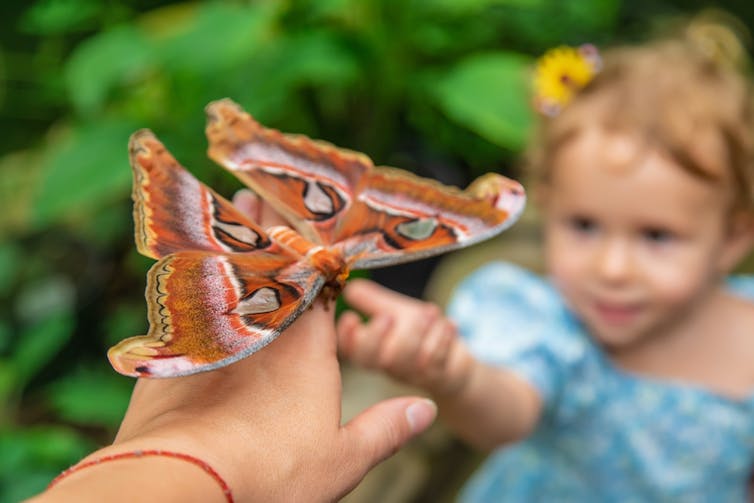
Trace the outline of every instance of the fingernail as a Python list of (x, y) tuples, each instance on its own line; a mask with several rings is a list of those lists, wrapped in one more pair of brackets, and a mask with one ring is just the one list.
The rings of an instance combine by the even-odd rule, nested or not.
[(406, 408), (405, 414), (412, 433), (416, 434), (421, 432), (428, 428), (434, 420), (437, 414), (437, 406), (432, 400), (426, 399), (422, 399), (413, 403)]

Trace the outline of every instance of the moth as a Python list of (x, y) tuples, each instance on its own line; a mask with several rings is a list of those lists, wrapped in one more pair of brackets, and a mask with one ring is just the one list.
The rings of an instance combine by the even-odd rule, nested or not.
[(432, 256), (488, 239), (508, 228), (520, 215), (526, 199), (521, 184), (493, 172), (478, 178), (465, 191), (395, 168), (377, 167), (364, 155), (299, 135), (288, 135), (262, 126), (233, 102), (227, 99), (208, 104), (206, 133), (209, 141), (208, 156), (234, 174), (285, 218), (291, 226), (261, 227), (182, 167), (153, 133), (145, 129), (132, 134), (129, 149), (134, 181), (132, 194), (136, 245), (139, 253), (158, 260), (147, 273), (148, 334), (123, 340), (108, 351), (109, 361), (122, 374), (141, 377), (181, 376), (223, 367), (252, 354), (275, 339), (324, 291), (332, 297), (341, 291), (350, 270), (387, 266)]

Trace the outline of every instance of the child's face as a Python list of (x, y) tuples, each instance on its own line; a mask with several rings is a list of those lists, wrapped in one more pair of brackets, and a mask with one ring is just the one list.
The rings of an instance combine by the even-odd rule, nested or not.
[(544, 191), (546, 257), (551, 275), (568, 302), (599, 342), (613, 349), (619, 349), (673, 329), (698, 302), (703, 301), (705, 292), (725, 271), (723, 258), (728, 256), (729, 241), (726, 222), (729, 211), (730, 196), (714, 183), (695, 177), (656, 152), (641, 148), (629, 138), (593, 131), (584, 133), (563, 147), (554, 161), (550, 183)]

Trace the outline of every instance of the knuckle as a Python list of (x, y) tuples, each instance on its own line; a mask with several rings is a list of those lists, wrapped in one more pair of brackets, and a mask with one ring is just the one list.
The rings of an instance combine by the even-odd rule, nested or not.
[(382, 369), (390, 371), (394, 369), (395, 365), (395, 352), (393, 349), (392, 345), (384, 344), (380, 348), (376, 355), (375, 362), (376, 366)]
[(430, 303), (425, 303), (422, 307), (422, 313), (425, 318), (431, 320), (435, 320), (442, 316), (442, 312), (440, 308), (436, 304)]

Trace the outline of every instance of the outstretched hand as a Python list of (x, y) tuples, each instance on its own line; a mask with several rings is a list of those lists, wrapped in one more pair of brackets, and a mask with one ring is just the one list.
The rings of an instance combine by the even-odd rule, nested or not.
[(404, 383), (419, 387), (430, 394), (439, 406), (444, 422), (458, 436), (479, 449), (492, 449), (509, 442), (520, 440), (530, 433), (538, 422), (542, 408), (539, 392), (530, 384), (505, 368), (487, 364), (475, 358), (462, 341), (453, 323), (443, 315), (438, 306), (397, 293), (368, 280), (354, 280), (346, 286), (344, 293), (346, 299), (351, 306), (370, 318), (364, 322), (356, 312), (343, 312), (337, 324), (339, 352), (360, 366), (382, 371)]
[[(319, 300), (275, 341), (251, 356), (229, 366), (201, 374), (169, 379), (138, 379), (128, 410), (113, 444), (93, 454), (89, 458), (142, 449), (163, 449), (185, 453), (204, 460), (224, 478), (232, 490), (236, 501), (333, 501), (352, 490), (369, 470), (431, 424), (437, 412), (433, 402), (417, 397), (396, 398), (378, 403), (341, 426), (341, 378), (338, 361), (333, 306)], [(236, 205), (266, 226), (277, 224), (274, 213), (256, 204), (254, 197), (243, 191), (235, 200)], [(73, 474), (49, 492), (75, 490), (76, 478), (84, 475)], [(139, 489), (141, 481), (135, 481), (133, 486)]]
[(358, 279), (348, 283), (344, 292), (345, 298), (350, 305), (370, 318), (365, 323), (357, 313), (350, 311), (342, 314), (337, 325), (339, 350), (342, 355), (360, 366), (383, 371), (404, 383), (419, 387), (437, 396), (445, 396), (458, 390), (466, 383), (472, 362), (472, 358), (459, 339), (456, 328), (436, 305), (397, 293), (368, 280)]

